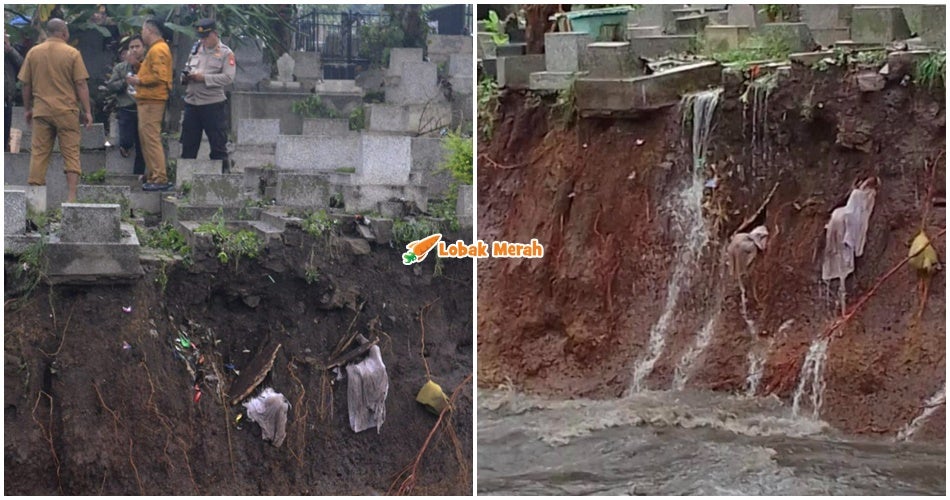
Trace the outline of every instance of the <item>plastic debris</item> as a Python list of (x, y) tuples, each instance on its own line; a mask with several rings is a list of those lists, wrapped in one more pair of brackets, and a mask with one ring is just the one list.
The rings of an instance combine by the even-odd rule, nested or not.
[(132, 306), (127, 306), (129, 307), (122, 307), (123, 312), (126, 313), (131, 313), (132, 309)]
[(193, 402), (197, 404), (200, 399), (202, 394), (202, 392), (198, 384), (195, 384), (193, 388), (194, 390)]
[(184, 333), (179, 333), (179, 337), (177, 341), (182, 347), (186, 348), (190, 348), (192, 345), (191, 341), (188, 338)]
[(909, 263), (912, 267), (920, 272), (927, 273), (931, 273), (935, 269), (940, 269), (938, 256), (928, 237), (922, 229), (912, 242), (908, 255), (911, 256)]
[(822, 268), (822, 280), (827, 281), (837, 278), (843, 280), (854, 271), (854, 258), (863, 256), (869, 220), (874, 207), (878, 183), (876, 178), (872, 177), (862, 182), (857, 188), (853, 189), (845, 206), (836, 208), (832, 213), (826, 226), (826, 240)]
[(437, 415), (441, 413), (448, 404), (448, 399), (439, 385), (429, 379), (423, 386), (418, 393), (416, 397), (416, 401), (424, 405), (427, 410)]
[(641, 146), (646, 142), (642, 139), (637, 139), (635, 142), (636, 146)]
[(385, 419), (386, 414), (385, 401), (388, 394), (389, 380), (385, 365), (382, 360), (380, 348), (375, 345), (370, 348), (368, 355), (358, 363), (352, 363), (346, 366), (348, 385), (347, 389), (348, 397), (348, 408), (350, 424), (353, 431), (357, 433), (376, 426), (378, 434)]
[(252, 398), (243, 404), (247, 411), (248, 419), (260, 425), (263, 439), (271, 442), (276, 447), (280, 447), (286, 436), (285, 432), (288, 410), (292, 407), (283, 395), (268, 387), (263, 390), (257, 397)]
[(707, 180), (704, 186), (706, 188), (715, 189), (718, 185), (718, 177), (714, 177), (714, 178)]
[(125, 350), (130, 350), (132, 346), (130, 344), (125, 341), (123, 341), (122, 349)]

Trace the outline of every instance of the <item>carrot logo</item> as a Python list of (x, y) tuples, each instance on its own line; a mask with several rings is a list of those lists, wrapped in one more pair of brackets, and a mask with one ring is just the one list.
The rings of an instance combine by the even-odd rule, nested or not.
[(431, 250), (435, 247), (442, 237), (441, 233), (436, 233), (420, 240), (413, 241), (405, 246), (409, 251), (402, 255), (404, 265), (409, 265), (423, 261)]

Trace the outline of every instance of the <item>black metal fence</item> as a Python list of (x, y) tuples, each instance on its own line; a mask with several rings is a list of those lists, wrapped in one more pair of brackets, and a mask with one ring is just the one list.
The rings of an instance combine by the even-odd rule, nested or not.
[[(400, 41), (395, 40), (381, 41), (378, 36), (384, 31), (365, 28), (386, 27), (393, 21), (387, 13), (368, 13), (349, 11), (336, 12), (313, 10), (299, 15), (295, 20), (293, 51), (320, 52), (325, 79), (353, 79), (360, 70), (367, 68), (374, 62), (378, 64), (380, 57), (372, 54)], [(432, 9), (421, 20), (434, 33), (455, 35), (472, 33), (472, 5), (453, 5), (445, 7)], [(371, 39), (363, 40), (368, 34)]]

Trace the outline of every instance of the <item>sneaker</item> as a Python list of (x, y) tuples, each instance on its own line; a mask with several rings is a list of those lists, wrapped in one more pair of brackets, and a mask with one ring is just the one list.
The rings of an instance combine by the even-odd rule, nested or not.
[(145, 191), (165, 191), (173, 188), (175, 186), (170, 183), (146, 183), (141, 187)]
[(120, 145), (119, 149), (120, 155), (124, 158), (128, 158), (130, 155), (130, 150), (122, 147)]

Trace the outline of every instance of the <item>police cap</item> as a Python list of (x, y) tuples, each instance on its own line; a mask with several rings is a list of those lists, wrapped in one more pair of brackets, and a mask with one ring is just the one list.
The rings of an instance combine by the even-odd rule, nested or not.
[(211, 32), (215, 30), (215, 22), (211, 19), (205, 18), (196, 22), (194, 26), (197, 33), (200, 38), (207, 37)]

